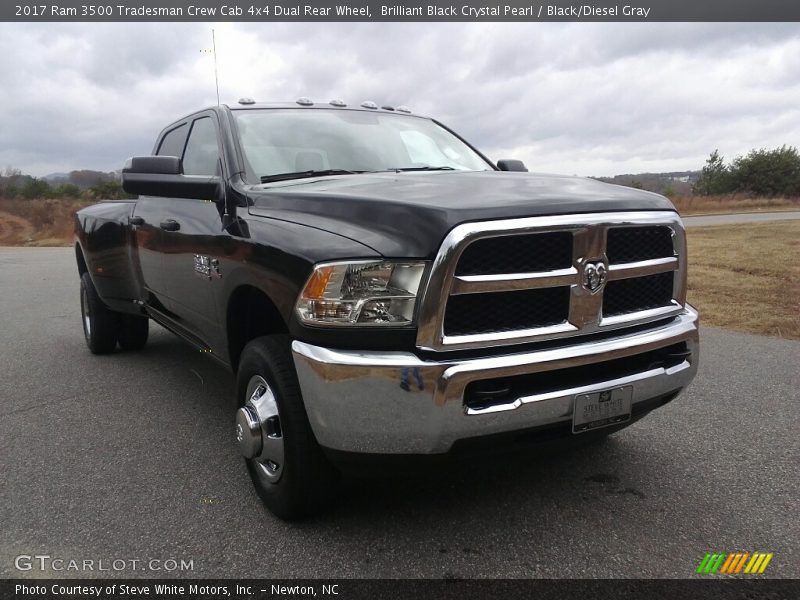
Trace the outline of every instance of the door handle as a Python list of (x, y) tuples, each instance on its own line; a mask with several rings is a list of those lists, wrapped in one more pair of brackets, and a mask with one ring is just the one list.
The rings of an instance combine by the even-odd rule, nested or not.
[(160, 223), (161, 228), (166, 231), (178, 231), (180, 228), (180, 224), (173, 219), (168, 219)]
[(133, 217), (129, 217), (129, 224), (135, 226), (139, 226), (144, 225), (145, 221), (141, 216), (131, 216)]

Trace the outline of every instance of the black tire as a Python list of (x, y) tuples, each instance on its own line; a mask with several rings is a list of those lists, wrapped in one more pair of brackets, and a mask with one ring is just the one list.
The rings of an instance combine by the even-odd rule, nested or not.
[(93, 354), (107, 354), (112, 352), (116, 349), (119, 320), (119, 314), (109, 309), (100, 299), (88, 273), (84, 273), (81, 277), (80, 287), (81, 301), (81, 314), (85, 339), (88, 347)]
[(277, 481), (272, 481), (264, 474), (263, 467), (255, 459), (245, 460), (257, 493), (272, 513), (287, 521), (299, 519), (317, 513), (330, 502), (339, 474), (325, 457), (312, 432), (304, 406), (290, 350), (290, 337), (283, 335), (272, 335), (253, 339), (243, 350), (237, 375), (237, 395), (239, 407), (247, 402), (248, 387), (255, 376), (260, 376), (270, 387), (275, 398), (283, 441), (283, 461), (280, 477)]
[(123, 350), (130, 351), (140, 350), (145, 346), (148, 339), (149, 327), (149, 320), (147, 317), (127, 314), (119, 314), (119, 327), (117, 337), (119, 345)]

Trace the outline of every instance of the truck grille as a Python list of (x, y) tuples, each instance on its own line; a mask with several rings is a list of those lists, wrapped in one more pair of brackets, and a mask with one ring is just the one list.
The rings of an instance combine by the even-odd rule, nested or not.
[(568, 232), (553, 232), (535, 235), (513, 235), (480, 239), (468, 246), (462, 254), (456, 269), (456, 275), (481, 275), (546, 271), (569, 267), (572, 262), (572, 234)]
[(671, 228), (664, 226), (647, 226), (643, 227), (621, 227), (609, 229), (607, 239), (607, 252), (608, 259), (611, 264), (632, 262), (672, 256), (674, 252)]
[(567, 319), (569, 302), (569, 287), (559, 287), (495, 293), (458, 295), (451, 297), (448, 303), (444, 324), (445, 334), (450, 336), (469, 335), (491, 332), (501, 332), (541, 327), (562, 323)]
[[(438, 350), (501, 345), (589, 333), (639, 324), (677, 314), (685, 303), (685, 237), (679, 218), (673, 212), (650, 212), (546, 217), (466, 224), (457, 227), (448, 235), (437, 258), (420, 312), (418, 346)], [(595, 270), (606, 273), (606, 281), (593, 286), (590, 275)]]
[(672, 300), (674, 277), (672, 271), (648, 276), (614, 281), (608, 283), (604, 292), (603, 305), (603, 316), (608, 317), (669, 306)]

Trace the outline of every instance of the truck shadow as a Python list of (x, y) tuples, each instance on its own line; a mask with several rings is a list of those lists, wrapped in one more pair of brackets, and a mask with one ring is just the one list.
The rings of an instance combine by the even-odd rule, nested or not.
[[(397, 514), (407, 510), (410, 516), (419, 511), (448, 512), (454, 510), (490, 512), (506, 509), (511, 505), (529, 507), (555, 500), (560, 504), (577, 504), (606, 495), (622, 493), (621, 477), (609, 471), (610, 456), (625, 454), (624, 444), (613, 438), (582, 444), (555, 443), (500, 452), (491, 456), (455, 459), (434, 466), (398, 468), (395, 472), (365, 476), (346, 475), (341, 482), (338, 500), (330, 515), (341, 517), (387, 511)], [(637, 490), (635, 494), (645, 497)]]
[[(486, 514), (558, 505), (563, 510), (580, 510), (585, 503), (608, 497), (623, 496), (639, 502), (647, 495), (638, 489), (636, 482), (617, 473), (612, 465), (624, 464), (632, 449), (622, 432), (608, 438), (587, 441), (578, 445), (556, 441), (544, 445), (515, 447), (510, 451), (452, 459), (434, 465), (400, 464), (385, 467), (380, 471), (370, 470), (368, 476), (347, 474), (342, 478), (329, 509), (315, 518), (285, 526), (295, 531), (329, 530), (349, 521), (353, 524), (389, 520), (397, 527), (410, 530), (438, 528), (437, 519), (480, 519)], [(216, 479), (216, 485), (233, 486), (235, 492), (252, 499), (255, 508), (259, 504), (233, 438), (234, 390), (235, 378), (228, 370), (168, 333), (155, 330), (152, 341), (142, 353), (121, 355), (153, 375), (157, 373), (161, 390), (176, 386), (191, 391), (193, 431), (204, 438), (198, 446), (211, 448), (220, 455), (227, 471), (224, 475), (208, 472), (195, 476)], [(186, 399), (177, 394), (165, 394), (166, 410), (184, 410)], [(266, 522), (272, 527), (281, 523), (262, 508)]]

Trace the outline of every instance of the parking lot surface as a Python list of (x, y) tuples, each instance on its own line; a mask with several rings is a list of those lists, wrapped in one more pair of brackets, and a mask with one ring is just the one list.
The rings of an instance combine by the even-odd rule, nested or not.
[[(0, 248), (0, 524), (0, 576), (250, 577), (691, 577), (706, 552), (774, 552), (766, 576), (800, 578), (800, 477), (800, 342), (703, 329), (699, 377), (680, 398), (600, 445), (498, 458), (419, 476), (389, 473), (384, 479), (345, 480), (339, 502), (326, 514), (298, 524), (281, 523), (264, 509), (253, 490), (233, 438), (233, 375), (156, 325), (145, 351), (95, 357), (85, 348), (79, 318), (77, 273), (70, 249)], [(142, 565), (117, 572), (18, 571), (14, 557), (38, 554), (70, 560), (156, 560), (153, 570)], [(162, 565), (169, 559), (191, 561), (191, 571), (166, 571)]]

